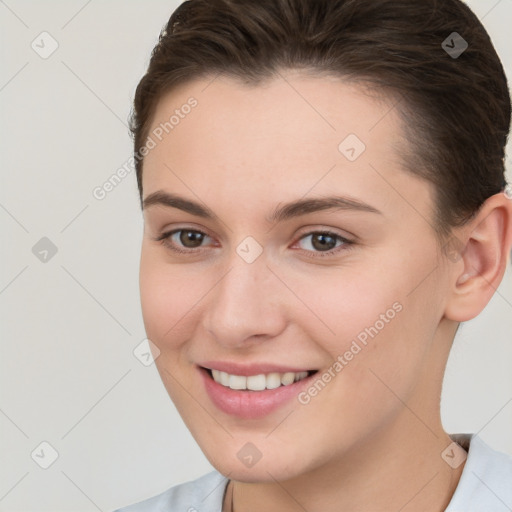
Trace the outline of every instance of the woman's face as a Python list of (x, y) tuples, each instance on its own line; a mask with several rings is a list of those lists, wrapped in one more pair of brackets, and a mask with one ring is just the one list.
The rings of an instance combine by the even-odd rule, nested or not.
[[(145, 227), (141, 254), (140, 283), (143, 317), (148, 338), (158, 347), (157, 366), (166, 389), (202, 450), (217, 469), (237, 480), (262, 481), (290, 478), (340, 460), (356, 460), (361, 449), (405, 442), (408, 435), (422, 440), (439, 432), (438, 403), (443, 370), (455, 326), (443, 316), (449, 269), (442, 261), (432, 226), (433, 212), (432, 187), (403, 170), (397, 147), (402, 143), (402, 126), (390, 102), (380, 102), (339, 79), (310, 77), (289, 72), (280, 79), (249, 87), (227, 78), (197, 80), (171, 92), (159, 104), (150, 132), (154, 144), (145, 158), (143, 178)], [(214, 369), (217, 383), (205, 368)]]

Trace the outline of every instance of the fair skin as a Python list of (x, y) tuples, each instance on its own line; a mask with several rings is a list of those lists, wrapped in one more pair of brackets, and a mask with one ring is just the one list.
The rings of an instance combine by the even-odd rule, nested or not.
[[(465, 465), (452, 470), (439, 455), (452, 441), (442, 427), (439, 404), (444, 368), (458, 323), (473, 318), (484, 308), (504, 275), (511, 236), (512, 205), (503, 193), (490, 198), (471, 222), (453, 232), (464, 248), (461, 258), (447, 259), (440, 250), (432, 225), (434, 206), (431, 186), (403, 170), (397, 154), (403, 127), (390, 102), (378, 101), (339, 79), (313, 77), (292, 71), (257, 86), (247, 86), (225, 77), (199, 79), (176, 88), (160, 100), (151, 130), (194, 95), (199, 105), (144, 157), (143, 199), (160, 190), (206, 206), (217, 217), (207, 218), (176, 208), (156, 204), (145, 208), (140, 274), (141, 303), (147, 336), (161, 351), (155, 362), (164, 385), (192, 434), (212, 465), (231, 480), (223, 510), (231, 510), (230, 494), (234, 485), (234, 511), (373, 511), (432, 512), (446, 509)], [(203, 361), (281, 363), (325, 372), (354, 339), (397, 302), (403, 307), (333, 379), (306, 405), (294, 399), (265, 416), (250, 420), (218, 409), (206, 392), (197, 366)], [(345, 208), (310, 212), (271, 223), (267, 219), (277, 207), (294, 200), (324, 197), (338, 195), (370, 205), (375, 211)], [(367, 149), (353, 163), (340, 153), (337, 145), (351, 133), (365, 143)], [(178, 229), (206, 233), (201, 242), (186, 246), (177, 234), (164, 243), (154, 240), (163, 233)], [(250, 235), (264, 250), (251, 264), (237, 254), (237, 246)], [(351, 246), (331, 238), (331, 255), (324, 256), (314, 234), (328, 231), (354, 242)], [(249, 441), (263, 456), (252, 468), (243, 464), (236, 454)], [(171, 245), (189, 253), (173, 252)]]

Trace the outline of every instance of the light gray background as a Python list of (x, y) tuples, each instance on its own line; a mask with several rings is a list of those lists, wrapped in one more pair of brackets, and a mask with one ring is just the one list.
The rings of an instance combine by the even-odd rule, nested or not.
[[(107, 511), (161, 492), (169, 486), (200, 476), (211, 469), (169, 400), (154, 365), (145, 367), (132, 353), (145, 337), (139, 303), (138, 272), (142, 226), (134, 172), (130, 174), (102, 202), (91, 194), (126, 162), (132, 148), (126, 124), (134, 89), (144, 70), (161, 28), (179, 1), (50, 1), (0, 0), (0, 77), (1, 161), (0, 218), (3, 244), (0, 283), (2, 321), (0, 371), (0, 511)], [(443, 399), (443, 418), (448, 432), (478, 432), (493, 447), (512, 454), (512, 276), (510, 271), (481, 317), (462, 326), (449, 361)], [(511, 77), (512, 56), (510, 40), (512, 0), (474, 0), (469, 3), (486, 26)], [(48, 31), (60, 46), (51, 56), (44, 60), (30, 46), (42, 31)], [(59, 251), (44, 264), (31, 251), (42, 237), (48, 237)], [(36, 449), (45, 440), (60, 454), (48, 469), (42, 469), (30, 456), (35, 449), (40, 461), (49, 456), (49, 448)]]

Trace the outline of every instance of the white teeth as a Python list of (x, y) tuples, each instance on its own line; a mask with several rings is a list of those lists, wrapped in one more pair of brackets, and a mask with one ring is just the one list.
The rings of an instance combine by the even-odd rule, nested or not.
[(269, 389), (273, 389), (277, 388), (281, 386), (281, 377), (279, 373), (271, 373), (266, 376), (266, 388)]
[(229, 375), (229, 384), (228, 384), (231, 389), (238, 390), (242, 390), (247, 389), (247, 377), (245, 376)]
[[(220, 377), (220, 383), (223, 385), (227, 387), (229, 387), (229, 374), (228, 374), (225, 372), (223, 372), (219, 371)], [(219, 382), (219, 380), (216, 381)]]
[(260, 374), (258, 375), (252, 376), (248, 376), (247, 379), (246, 388), (250, 390), (259, 391), (264, 390), (266, 387), (266, 378), (264, 374)]
[(212, 374), (213, 378), (217, 383), (235, 390), (245, 390), (260, 391), (266, 389), (274, 389), (283, 385), (285, 386), (303, 379), (308, 376), (308, 371), (298, 372), (275, 373), (264, 374), (260, 374), (248, 377), (229, 374), (218, 370), (212, 369)]
[(281, 381), (282, 385), (288, 385), (294, 382), (295, 378), (295, 373), (291, 372), (286, 372), (288, 373), (284, 373), (281, 377)]

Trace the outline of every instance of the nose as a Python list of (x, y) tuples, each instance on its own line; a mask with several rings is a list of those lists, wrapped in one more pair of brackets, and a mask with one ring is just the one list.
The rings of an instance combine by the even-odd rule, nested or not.
[(214, 337), (218, 344), (228, 349), (245, 348), (249, 345), (267, 340), (277, 336), (283, 331), (286, 325), (286, 315), (284, 309), (286, 287), (269, 268), (263, 254), (255, 262), (247, 263), (236, 254), (230, 260), (229, 269), (220, 280), (209, 295), (209, 302), (203, 318), (205, 328)]

